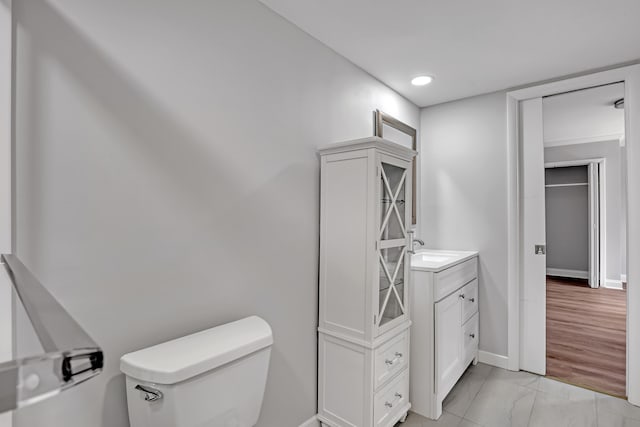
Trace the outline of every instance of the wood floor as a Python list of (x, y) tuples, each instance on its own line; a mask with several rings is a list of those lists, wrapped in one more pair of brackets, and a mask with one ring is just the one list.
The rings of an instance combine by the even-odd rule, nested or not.
[(552, 277), (547, 277), (547, 327), (546, 349), (547, 375), (563, 381), (617, 396), (625, 396), (626, 360), (626, 291), (601, 288), (591, 289), (585, 281)]

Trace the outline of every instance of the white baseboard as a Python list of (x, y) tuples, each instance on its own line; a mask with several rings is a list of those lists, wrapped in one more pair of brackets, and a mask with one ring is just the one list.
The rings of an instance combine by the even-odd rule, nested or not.
[(546, 270), (546, 274), (551, 276), (566, 277), (570, 278), (587, 279), (590, 277), (588, 271), (572, 270), (568, 269), (548, 268)]
[(478, 351), (478, 358), (479, 362), (483, 363), (500, 368), (504, 369), (508, 369), (508, 360), (509, 360), (507, 356), (500, 355), (484, 351)]
[(302, 423), (299, 427), (319, 427), (321, 426), (320, 422), (317, 417), (317, 415), (313, 415), (312, 417)]
[(615, 289), (622, 290), (623, 288), (622, 281), (619, 280), (615, 280), (607, 279), (603, 284), (602, 286), (609, 289)]
[(623, 282), (627, 282), (627, 275), (625, 274), (621, 274), (620, 276), (620, 280)]

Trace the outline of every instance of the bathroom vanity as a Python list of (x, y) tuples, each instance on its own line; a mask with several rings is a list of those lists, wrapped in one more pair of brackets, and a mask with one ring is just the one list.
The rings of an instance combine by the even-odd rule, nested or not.
[(321, 150), (320, 257), (318, 360), (318, 417), (324, 426), (339, 427), (391, 427), (404, 420), (410, 407), (409, 396), (410, 309), (409, 300), (409, 250), (412, 246), (411, 217), (411, 192), (412, 161), (415, 151), (377, 137), (373, 137), (329, 146)]
[(479, 335), (478, 320), (478, 252), (428, 250), (420, 250), (411, 257), (411, 283), (409, 300), (411, 304), (411, 377), (410, 394), (412, 402), (412, 411), (432, 419), (438, 419), (442, 413), (442, 402), (469, 365), (477, 363)]

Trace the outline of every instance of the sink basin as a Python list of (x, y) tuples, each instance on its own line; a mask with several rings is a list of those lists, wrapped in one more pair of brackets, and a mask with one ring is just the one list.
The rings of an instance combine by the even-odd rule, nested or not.
[(439, 250), (423, 249), (416, 252), (411, 258), (411, 268), (414, 270), (433, 271), (435, 272), (443, 270), (478, 255), (476, 251), (461, 251)]
[(420, 258), (424, 261), (431, 262), (441, 262), (450, 259), (450, 257), (446, 256), (440, 256), (427, 254), (423, 254)]
[(423, 253), (417, 253), (416, 255), (420, 257), (422, 261), (431, 262), (441, 262), (449, 260), (456, 257), (458, 255), (454, 254), (436, 254), (429, 252), (425, 252)]

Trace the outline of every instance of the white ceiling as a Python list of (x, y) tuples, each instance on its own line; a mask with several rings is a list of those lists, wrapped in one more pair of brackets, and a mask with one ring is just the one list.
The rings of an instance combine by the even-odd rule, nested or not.
[(544, 98), (543, 105), (544, 140), (546, 146), (554, 146), (617, 139), (624, 135), (624, 109), (614, 109), (613, 102), (624, 97), (624, 83), (604, 86)]
[[(420, 106), (430, 105), (640, 59), (640, 0), (483, 0), (479, 1), (457, 0), (259, 0), (275, 11)], [(435, 76), (435, 81), (428, 86), (415, 87), (410, 84), (411, 78), (421, 74)]]

